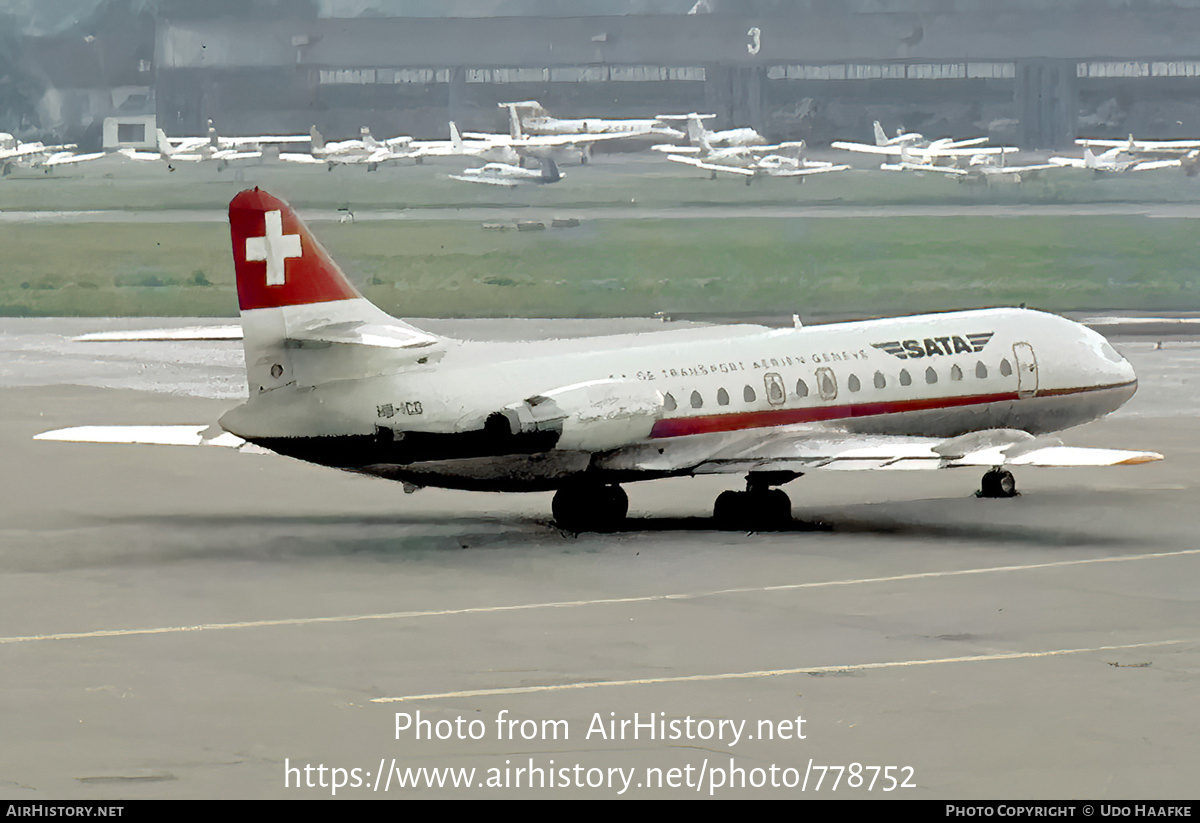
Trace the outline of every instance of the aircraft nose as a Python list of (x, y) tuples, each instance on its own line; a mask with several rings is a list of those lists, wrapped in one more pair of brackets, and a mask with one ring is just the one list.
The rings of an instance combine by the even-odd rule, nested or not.
[(1101, 386), (1108, 387), (1114, 396), (1116, 407), (1124, 404), (1135, 394), (1138, 385), (1135, 371), (1131, 363), (1123, 356), (1102, 336), (1096, 334), (1095, 345), (1098, 356), (1094, 362), (1097, 370), (1096, 383)]
[(1123, 356), (1109, 343), (1105, 341), (1102, 347), (1102, 353), (1109, 362), (1108, 370), (1112, 373), (1112, 381), (1119, 384), (1130, 383), (1136, 388), (1137, 380), (1136, 373), (1131, 363)]

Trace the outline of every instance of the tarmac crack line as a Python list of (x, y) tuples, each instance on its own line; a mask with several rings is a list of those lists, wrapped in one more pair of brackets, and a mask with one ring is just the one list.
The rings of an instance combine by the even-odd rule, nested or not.
[(1082, 648), (1027, 652), (1014, 652), (946, 658), (875, 662), (870, 663), (688, 675), (668, 677), (566, 683), (470, 690), (392, 697), (372, 698), (372, 703), (392, 703), (468, 697), (502, 696), (545, 692), (642, 685), (752, 679), (803, 674), (821, 674), (945, 664), (1040, 658), (1094, 652), (1124, 650), (1175, 645), (1200, 642), (1200, 638), (1190, 638)]
[(880, 577), (730, 588), (716, 590), (583, 600), (444, 609), (402, 611), (368, 614), (286, 618), (249, 621), (131, 629), (107, 629), (49, 634), (0, 637), (0, 645), (34, 642), (76, 640), (243, 629), (427, 618), (445, 616), (527, 611), (699, 599), (734, 594), (762, 593), (955, 577), (960, 576), (1028, 571), (1106, 563), (1115, 563), (1188, 556), (1200, 554), (1200, 548), (1177, 551), (1060, 561), (1046, 563), (913, 573)]

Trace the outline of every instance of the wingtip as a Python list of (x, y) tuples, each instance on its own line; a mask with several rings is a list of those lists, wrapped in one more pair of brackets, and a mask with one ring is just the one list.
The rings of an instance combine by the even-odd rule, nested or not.
[(1164, 460), (1165, 459), (1162, 454), (1151, 452), (1144, 452), (1133, 456), (1120, 462), (1119, 465), (1136, 465)]

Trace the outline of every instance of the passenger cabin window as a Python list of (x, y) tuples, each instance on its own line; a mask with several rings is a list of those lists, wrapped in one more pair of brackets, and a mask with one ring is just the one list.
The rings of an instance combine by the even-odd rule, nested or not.
[(975, 370), (976, 377), (980, 379), (985, 379), (988, 375), (988, 369), (982, 361), (978, 361)]
[(952, 366), (950, 373), (950, 379), (953, 381), (958, 381), (962, 380), (963, 376), (962, 369), (956, 364)]
[(677, 403), (671, 394), (667, 393), (664, 397), (664, 408), (668, 411), (674, 411), (677, 407)]
[(807, 397), (810, 392), (806, 383), (803, 379), (798, 379), (796, 386), (796, 395), (799, 397)]
[(756, 399), (756, 394), (754, 390), (751, 386), (748, 385), (744, 387), (743, 398), (746, 403), (753, 403)]
[(692, 391), (690, 398), (690, 404), (692, 408), (701, 408), (703, 405), (703, 401), (702, 397), (698, 391)]
[(852, 392), (858, 392), (861, 388), (861, 384), (858, 377), (852, 373), (847, 380), (847, 388)]
[(1006, 377), (1012, 375), (1012, 367), (1007, 359), (1002, 359), (1000, 366), (1000, 371), (1001, 375)]
[(902, 369), (899, 375), (899, 381), (902, 386), (910, 386), (912, 383), (912, 379), (910, 374), (906, 369)]
[(718, 389), (717, 398), (718, 405), (725, 406), (729, 405), (730, 400), (728, 392), (724, 388)]
[(886, 387), (886, 379), (882, 372), (878, 371), (874, 375), (874, 386), (878, 389), (882, 389)]
[(925, 379), (928, 384), (934, 384), (938, 382), (938, 376), (936, 372), (933, 367), (928, 367), (925, 373)]

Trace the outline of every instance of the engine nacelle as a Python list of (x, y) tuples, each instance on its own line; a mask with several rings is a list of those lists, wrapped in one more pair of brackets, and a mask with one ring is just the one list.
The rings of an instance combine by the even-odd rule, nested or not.
[(507, 406), (491, 417), (492, 425), (497, 425), (499, 416), (507, 421), (511, 434), (515, 437), (537, 435), (555, 438), (552, 448), (595, 452), (611, 450), (646, 439), (663, 412), (663, 398), (660, 393), (626, 381), (600, 380), (565, 387), (528, 398), (524, 401)]

